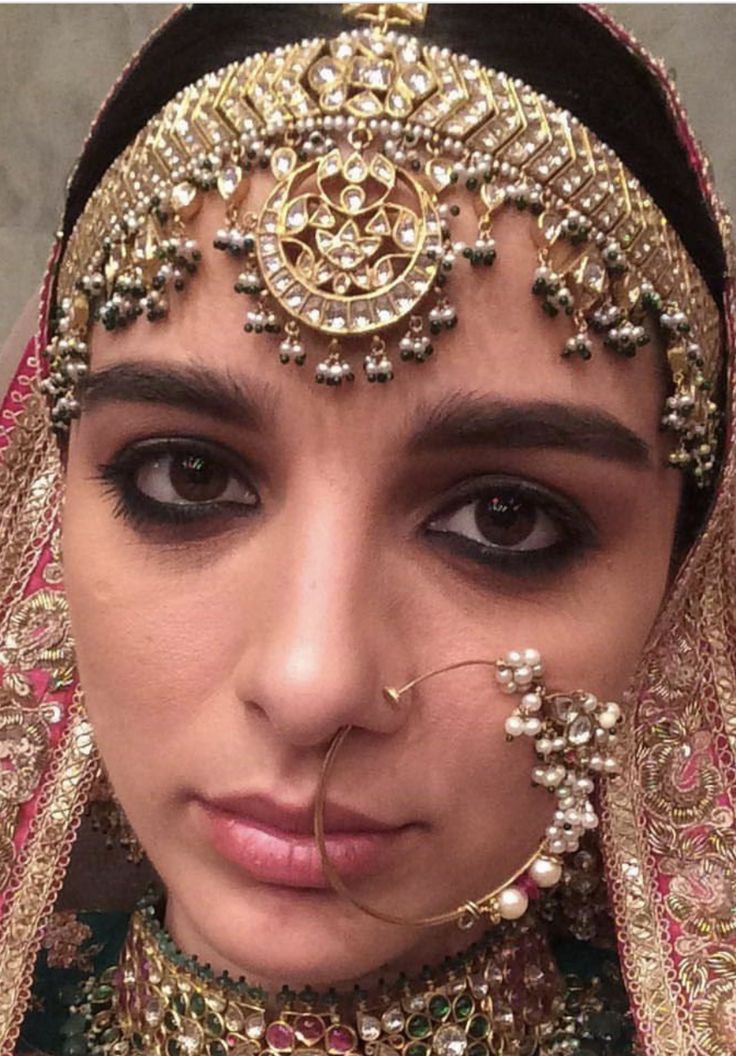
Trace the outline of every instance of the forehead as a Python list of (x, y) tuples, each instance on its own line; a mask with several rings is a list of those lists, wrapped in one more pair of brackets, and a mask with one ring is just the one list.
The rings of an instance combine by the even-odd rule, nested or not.
[[(385, 384), (368, 384), (362, 374), (362, 359), (369, 349), (369, 338), (355, 340), (345, 347), (357, 378), (336, 388), (314, 384), (314, 367), (328, 353), (328, 340), (320, 334), (302, 334), (308, 357), (306, 366), (282, 365), (278, 358), (279, 337), (244, 332), (245, 316), (253, 301), (232, 291), (242, 264), (211, 247), (217, 229), (223, 225), (222, 207), (209, 201), (190, 227), (203, 250), (203, 260), (197, 275), (181, 295), (172, 294), (169, 317), (151, 324), (141, 321), (124, 331), (110, 334), (95, 326), (91, 342), (93, 372), (123, 362), (143, 365), (202, 367), (222, 374), (227, 381), (254, 395), (267, 391), (274, 424), (283, 423), (293, 437), (316, 427), (342, 438), (370, 433), (396, 434), (420, 407), (428, 411), (452, 394), (519, 403), (541, 401), (600, 411), (614, 417), (656, 449), (667, 450), (658, 425), (666, 386), (661, 350), (654, 341), (631, 359), (619, 356), (595, 340), (592, 360), (563, 359), (559, 353), (575, 329), (569, 317), (548, 318), (530, 289), (538, 262), (529, 215), (505, 213), (493, 228), (499, 255), (493, 267), (472, 268), (461, 258), (456, 262), (446, 290), (458, 313), (458, 326), (437, 339), (434, 356), (423, 364), (399, 361), (398, 342), (406, 331), (406, 320), (383, 335), (394, 364), (394, 380)], [(457, 230), (461, 239), (473, 231), (472, 217), (460, 215)], [(255, 195), (268, 193), (265, 178)]]

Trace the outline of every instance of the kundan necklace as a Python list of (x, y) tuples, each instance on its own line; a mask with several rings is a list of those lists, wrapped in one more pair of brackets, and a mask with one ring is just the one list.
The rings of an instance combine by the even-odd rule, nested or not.
[(395, 984), (370, 995), (357, 990), (352, 994), (281, 991), (272, 1002), (261, 989), (213, 972), (180, 952), (159, 923), (153, 906), (143, 904), (134, 912), (119, 963), (85, 984), (83, 1001), (72, 1009), (73, 1028), (85, 1036), (87, 1051), (107, 1056), (144, 1053), (148, 1056), (400, 1056), (495, 1056), (502, 1053), (529, 1056), (560, 1031), (565, 1010), (562, 978), (541, 932), (528, 921), (500, 924), (461, 957), (449, 959), (437, 970), (425, 968), (417, 980), (400, 977)]

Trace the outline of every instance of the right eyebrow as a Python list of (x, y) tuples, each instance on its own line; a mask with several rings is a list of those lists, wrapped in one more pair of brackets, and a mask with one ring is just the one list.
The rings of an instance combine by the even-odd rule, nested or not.
[(125, 361), (92, 372), (81, 379), (80, 392), (82, 407), (86, 411), (111, 403), (150, 403), (183, 409), (256, 431), (264, 431), (274, 418), (275, 394), (273, 387), (259, 380), (248, 381), (247, 388), (241, 380), (228, 372), (196, 364), (162, 364)]

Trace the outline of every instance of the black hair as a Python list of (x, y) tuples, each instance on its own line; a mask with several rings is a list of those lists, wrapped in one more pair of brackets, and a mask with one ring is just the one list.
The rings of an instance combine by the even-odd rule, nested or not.
[[(717, 225), (702, 197), (685, 150), (677, 136), (659, 83), (638, 57), (579, 5), (502, 4), (480, 5), (430, 4), (421, 36), (437, 44), (468, 55), (525, 81), (579, 118), (609, 145), (640, 181), (676, 229), (718, 303), (722, 302), (725, 259)], [(111, 95), (71, 179), (63, 228), (67, 237), (105, 171), (139, 131), (175, 93), (205, 73), (257, 52), (306, 38), (334, 35), (354, 22), (345, 19), (338, 4), (308, 5), (276, 4), (221, 5), (204, 3), (181, 8), (145, 46), (137, 62)]]

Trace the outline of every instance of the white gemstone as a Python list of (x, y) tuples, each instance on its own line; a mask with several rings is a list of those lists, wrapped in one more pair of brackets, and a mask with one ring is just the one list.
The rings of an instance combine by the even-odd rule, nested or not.
[(285, 223), (288, 230), (292, 232), (297, 232), (302, 230), (305, 226), (307, 222), (307, 215), (305, 202), (302, 200), (298, 200), (289, 207), (286, 214)]
[(324, 322), (326, 327), (331, 330), (343, 330), (346, 325), (346, 310), (343, 305), (334, 303), (328, 303)]
[(372, 1042), (377, 1040), (380, 1036), (381, 1032), (381, 1022), (374, 1016), (358, 1012), (356, 1025), (360, 1036), (364, 1041)]
[(404, 1026), (404, 1017), (401, 1010), (398, 1006), (394, 1006), (383, 1013), (381, 1021), (384, 1029), (388, 1034), (396, 1033), (402, 1030)]
[(436, 1056), (464, 1056), (468, 1043), (467, 1036), (462, 1028), (454, 1024), (445, 1024), (438, 1029), (433, 1040), (433, 1050)]
[(282, 179), (288, 176), (296, 165), (297, 157), (295, 152), (292, 148), (286, 147), (282, 147), (275, 150), (272, 156), (271, 161), (272, 172), (277, 179)]
[(363, 182), (367, 177), (368, 173), (368, 169), (364, 161), (358, 154), (354, 152), (346, 160), (344, 168), (345, 174), (350, 181), (355, 184)]
[(429, 89), (431, 85), (431, 81), (429, 71), (422, 64), (417, 64), (407, 68), (403, 71), (402, 78), (409, 88), (416, 94), (425, 94)]

